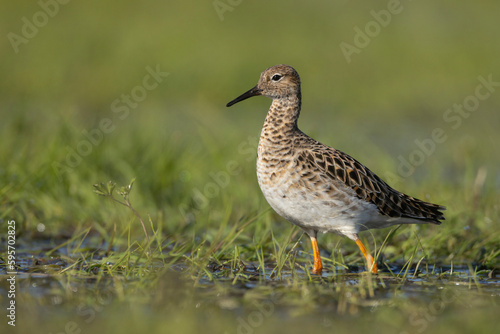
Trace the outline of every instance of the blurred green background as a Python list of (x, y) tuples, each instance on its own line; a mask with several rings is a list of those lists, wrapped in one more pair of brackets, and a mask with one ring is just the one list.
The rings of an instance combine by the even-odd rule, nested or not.
[[(258, 188), (255, 172), (256, 144), (270, 100), (258, 97), (227, 109), (224, 104), (255, 85), (263, 69), (281, 62), (295, 67), (302, 79), (303, 108), (299, 126), (305, 132), (324, 143), (344, 151), (361, 161), (399, 190), (447, 206), (447, 222), (440, 227), (422, 227), (422, 238), (430, 243), (428, 252), (445, 261), (479, 259), (483, 246), (474, 248), (475, 243), (486, 239), (492, 253), (499, 238), (500, 140), (500, 86), (493, 86), (491, 94), (464, 116), (448, 110), (475, 94), (482, 77), (500, 83), (498, 28), (499, 1), (403, 1), (394, 9), (392, 1), (154, 1), (71, 1), (66, 4), (45, 0), (2, 2), (0, 17), (0, 127), (0, 231), (4, 231), (7, 219), (17, 220), (19, 240), (70, 236), (92, 225), (104, 239), (117, 222), (119, 234), (125, 221), (131, 220), (130, 213), (104, 202), (92, 192), (92, 184), (112, 180), (122, 185), (137, 178), (131, 199), (137, 210), (162, 227), (166, 235), (211, 238), (223, 220), (234, 222), (263, 213), (258, 224), (248, 226), (243, 234), (249, 241), (259, 235), (265, 225), (277, 233), (288, 233), (290, 225), (272, 213)], [(169, 74), (150, 90), (141, 88), (153, 68)], [(447, 139), (424, 152), (417, 142), (428, 143), (436, 127), (442, 130)], [(414, 173), (400, 174), (401, 158), (419, 160)], [(330, 252), (339, 239), (334, 236), (324, 236), (320, 244)], [(357, 48), (348, 60), (342, 50), (343, 42)], [(141, 227), (133, 222), (133, 238), (142, 239)], [(356, 247), (345, 242), (343, 247), (356, 252)], [(387, 24), (377, 23), (376, 17), (385, 17)], [(398, 12), (387, 17), (388, 7)], [(388, 249), (388, 257), (398, 253)], [(498, 255), (491, 260), (498, 265)]]

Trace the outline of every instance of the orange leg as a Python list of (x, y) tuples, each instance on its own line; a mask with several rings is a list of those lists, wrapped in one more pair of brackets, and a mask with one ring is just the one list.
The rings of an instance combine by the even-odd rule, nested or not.
[(355, 240), (355, 241), (358, 246), (365, 257), (367, 261), (368, 269), (372, 271), (372, 273), (376, 274), (377, 272), (377, 265), (373, 258), (367, 251), (365, 247), (359, 238)]
[(320, 257), (318, 245), (317, 241), (316, 236), (310, 236), (310, 237), (312, 244), (313, 251), (314, 257), (314, 267), (313, 265), (312, 273), (317, 275), (321, 275), (323, 266), (322, 267), (322, 262)]

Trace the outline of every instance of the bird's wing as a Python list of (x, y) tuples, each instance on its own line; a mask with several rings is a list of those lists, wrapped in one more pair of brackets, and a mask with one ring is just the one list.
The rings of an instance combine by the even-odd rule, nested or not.
[(316, 142), (316, 145), (302, 150), (297, 157), (303, 162), (308, 162), (312, 164), (321, 171), (323, 175), (327, 175), (332, 181), (341, 182), (353, 190), (359, 198), (376, 205), (380, 213), (387, 216), (397, 218), (401, 217), (408, 218), (439, 224), (445, 219), (441, 210), (445, 210), (445, 207), (420, 200), (402, 193), (392, 188), (375, 174), (356, 160), (348, 155), (340, 151)]

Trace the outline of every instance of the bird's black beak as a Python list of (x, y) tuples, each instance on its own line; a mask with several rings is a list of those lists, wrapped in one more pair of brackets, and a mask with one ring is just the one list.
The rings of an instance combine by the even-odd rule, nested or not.
[(258, 88), (256, 86), (244, 93), (235, 99), (227, 103), (226, 107), (229, 107), (235, 104), (251, 97), (261, 95), (262, 90)]

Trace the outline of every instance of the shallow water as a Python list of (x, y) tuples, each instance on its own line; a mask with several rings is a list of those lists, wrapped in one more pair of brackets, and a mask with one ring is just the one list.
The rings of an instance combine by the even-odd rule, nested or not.
[[(500, 295), (500, 271), (486, 268), (474, 268), (466, 264), (456, 265), (434, 265), (426, 267), (421, 266), (416, 272), (414, 268), (407, 269), (404, 265), (391, 264), (386, 268), (379, 268), (379, 275), (373, 275), (371, 279), (378, 280), (377, 284), (381, 289), (378, 293), (378, 298), (390, 298), (393, 294), (393, 289), (397, 289), (400, 296), (425, 298), (430, 288), (439, 289), (445, 286), (452, 286), (489, 291), (495, 295)], [(102, 266), (99, 262), (105, 255), (95, 249), (92, 263), (79, 263), (75, 265), (64, 259), (66, 255), (63, 249), (48, 256), (43, 252), (43, 248), (38, 245), (36, 255), (23, 251), (19, 251), (16, 258), (17, 270), (17, 281), (21, 289), (21, 293), (25, 292), (37, 298), (49, 297), (54, 293), (54, 289), (68, 288), (62, 286), (61, 279), (65, 275), (61, 275), (70, 265), (81, 273), (81, 277), (75, 275), (70, 282), (73, 288), (97, 289), (103, 281), (116, 279), (109, 275), (103, 274)], [(211, 275), (202, 275), (196, 279), (196, 286), (208, 287), (218, 284), (228, 284), (237, 289), (254, 289), (264, 285), (270, 285), (276, 287), (286, 287), (297, 281), (320, 283), (331, 283), (355, 286), (366, 279), (367, 274), (362, 266), (337, 267), (335, 272), (324, 270), (322, 276), (311, 276), (299, 267), (293, 270), (285, 267), (277, 275), (274, 263), (266, 263), (264, 275), (257, 262), (244, 262), (244, 269), (233, 270), (228, 266), (222, 266), (214, 263), (206, 266)], [(166, 269), (160, 260), (147, 265), (150, 272), (166, 270), (173, 272), (182, 273), (190, 269), (185, 263), (174, 264)], [(6, 266), (0, 266), (0, 275), (7, 275)], [(4, 296), (5, 292), (0, 285), (0, 290)], [(105, 265), (114, 265), (110, 261)], [(237, 275), (239, 280), (234, 280)]]
[[(159, 324), (165, 325), (164, 313), (179, 320), (182, 326), (197, 324), (195, 332), (206, 329), (199, 319), (212, 323), (209, 328), (223, 328), (226, 332), (249, 333), (258, 328), (274, 333), (281, 326), (275, 322), (284, 319), (291, 323), (305, 316), (315, 320), (314, 327), (328, 331), (344, 322), (354, 321), (356, 326), (362, 326), (354, 319), (387, 318), (386, 326), (391, 327), (395, 319), (405, 326), (406, 331), (420, 333), (423, 326), (436, 325), (441, 317), (458, 312), (492, 312), (492, 306), (500, 304), (500, 272), (491, 268), (473, 267), (466, 264), (420, 266), (418, 270), (396, 263), (389, 263), (386, 268), (379, 267), (379, 275), (368, 274), (362, 265), (338, 266), (334, 271), (324, 270), (322, 277), (312, 276), (299, 265), (292, 269), (285, 266), (277, 274), (276, 263), (265, 263), (263, 271), (258, 262), (242, 262), (236, 271), (229, 266), (213, 262), (196, 269), (182, 261), (167, 266), (161, 261), (152, 261), (147, 264), (139, 263), (131, 274), (125, 269), (107, 270), (115, 264), (106, 257), (105, 251), (85, 245), (85, 251), (93, 255), (84, 261), (78, 254), (71, 254), (62, 248), (47, 255), (51, 248), (48, 242), (38, 241), (17, 252), (16, 300), (19, 318), (27, 328), (37, 329), (40, 321), (50, 316), (60, 319), (43, 325), (48, 333), (60, 333), (66, 324), (75, 322), (82, 329), (93, 331), (107, 323), (108, 319), (119, 319), (125, 324), (133, 319), (120, 319), (130, 309), (142, 315), (141, 321), (154, 318), (153, 323), (146, 322), (144, 326)], [(3, 278), (0, 283), (0, 296), (6, 296), (8, 286)], [(6, 277), (6, 267), (0, 263), (0, 277)], [(131, 324), (124, 326), (124, 332), (131, 331)], [(261, 323), (269, 323), (268, 327), (261, 327)], [(302, 324), (289, 325), (294, 329)]]

